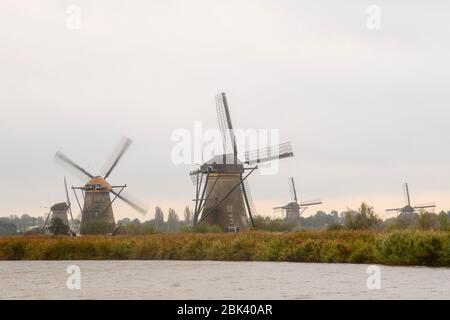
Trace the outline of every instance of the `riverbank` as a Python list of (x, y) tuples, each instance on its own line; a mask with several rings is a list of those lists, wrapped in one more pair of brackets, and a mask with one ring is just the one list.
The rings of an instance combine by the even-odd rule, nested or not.
[(287, 233), (251, 232), (236, 234), (192, 234), (188, 233), (164, 234), (131, 237), (125, 236), (110, 237), (96, 236), (86, 236), (74, 238), (66, 237), (46, 237), (42, 236), (26, 237), (10, 237), (0, 238), (0, 260), (202, 260), (225, 261), (272, 261), (338, 263), (357, 263), (416, 266), (450, 267), (450, 232), (434, 231), (400, 231), (384, 232), (362, 231), (304, 231)]

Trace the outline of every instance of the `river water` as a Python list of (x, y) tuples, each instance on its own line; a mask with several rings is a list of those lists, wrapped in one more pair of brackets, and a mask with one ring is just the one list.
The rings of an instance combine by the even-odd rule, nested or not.
[[(0, 262), (0, 299), (450, 299), (450, 268), (389, 267), (385, 266), (368, 270), (368, 265), (320, 264), (253, 262), (128, 261), (60, 261), (56, 262), (40, 261), (20, 261), (16, 262)], [(69, 266), (79, 266), (69, 270), (76, 273), (68, 273)], [(79, 282), (80, 290), (75, 288)]]

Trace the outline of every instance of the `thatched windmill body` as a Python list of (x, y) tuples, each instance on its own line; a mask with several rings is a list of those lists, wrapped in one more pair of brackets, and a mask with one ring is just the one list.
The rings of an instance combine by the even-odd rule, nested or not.
[(221, 93), (216, 96), (216, 104), (219, 126), (222, 136), (224, 154), (215, 156), (190, 174), (196, 189), (194, 220), (194, 225), (217, 225), (227, 232), (236, 232), (248, 230), (253, 227), (253, 217), (256, 213), (247, 178), (258, 168), (256, 164), (260, 163), (293, 156), (292, 148), (289, 142), (277, 146), (245, 153), (245, 160), (241, 161), (238, 156), (237, 146), (227, 100), (225, 93)]
[[(80, 229), (80, 234), (109, 234), (114, 232), (116, 228), (112, 204), (118, 199), (120, 199), (144, 215), (147, 210), (122, 194), (127, 185), (112, 185), (106, 180), (110, 175), (130, 145), (132, 140), (126, 139), (120, 146), (119, 151), (106, 172), (102, 175), (95, 176), (90, 173), (60, 152), (55, 155), (56, 160), (57, 159), (90, 179), (82, 187), (72, 187), (80, 209), (82, 214)], [(77, 194), (76, 190), (81, 191), (83, 201), (83, 207), (81, 207), (80, 199)], [(111, 193), (113, 197), (111, 200)]]
[(298, 201), (297, 192), (294, 181), (294, 177), (289, 177), (289, 184), (291, 192), (291, 201), (287, 205), (273, 208), (276, 210), (282, 210), (282, 218), (289, 222), (298, 222), (300, 217), (309, 207), (319, 205), (323, 203), (322, 200)]

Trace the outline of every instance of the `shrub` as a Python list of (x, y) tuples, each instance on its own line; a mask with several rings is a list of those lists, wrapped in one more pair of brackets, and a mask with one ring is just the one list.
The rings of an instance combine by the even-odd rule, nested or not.
[(371, 263), (395, 265), (450, 266), (450, 232), (410, 230), (397, 230), (392, 232), (339, 230), (335, 231), (309, 231), (282, 233), (260, 232), (247, 232), (235, 234), (217, 233), (204, 233), (203, 228), (200, 233), (156, 234), (141, 236), (85, 236), (81, 237), (49, 236), (9, 237), (0, 238), (0, 260), (90, 260), (111, 259), (198, 260), (314, 262), (347, 263)]

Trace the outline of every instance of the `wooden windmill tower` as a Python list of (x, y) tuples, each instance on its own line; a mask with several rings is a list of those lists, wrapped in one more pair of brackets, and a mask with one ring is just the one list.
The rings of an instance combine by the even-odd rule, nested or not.
[[(73, 191), (82, 214), (80, 229), (80, 234), (109, 234), (114, 232), (116, 228), (112, 205), (118, 197), (119, 198), (139, 212), (145, 214), (146, 210), (122, 194), (123, 191), (127, 185), (112, 185), (106, 180), (110, 175), (130, 145), (132, 140), (126, 139), (120, 147), (118, 153), (113, 159), (112, 163), (107, 171), (101, 176), (95, 176), (90, 173), (78, 165), (60, 152), (56, 153), (55, 158), (89, 178), (83, 187), (72, 187)], [(81, 206), (76, 190), (80, 190), (84, 201), (83, 208)], [(113, 199), (110, 198), (112, 193)]]
[(413, 214), (419, 212), (420, 210), (432, 208), (436, 208), (436, 205), (432, 204), (422, 205), (412, 206), (408, 183), (405, 183), (403, 187), (406, 200), (405, 202), (406, 202), (405, 206), (400, 208), (387, 209), (386, 212), (396, 212), (399, 214)]
[(50, 209), (49, 213), (47, 214), (45, 222), (43, 227), (41, 233), (48, 232), (52, 233), (56, 230), (57, 226), (62, 229), (65, 229), (60, 231), (65, 231), (64, 233), (73, 235), (74, 231), (70, 227), (68, 219), (68, 214), (69, 212), (73, 228), (73, 218), (67, 185), (66, 179), (64, 176), (64, 182), (66, 198), (66, 202), (57, 203), (53, 205)]
[(275, 207), (274, 210), (282, 210), (282, 216), (286, 221), (291, 222), (297, 222), (299, 217), (310, 207), (324, 203), (320, 200), (301, 201), (300, 203), (298, 200), (297, 193), (293, 177), (289, 177), (289, 184), (291, 192), (291, 202), (284, 206), (279, 207)]
[(238, 157), (236, 140), (225, 93), (221, 93), (216, 96), (216, 104), (218, 120), (223, 142), (224, 154), (217, 155), (205, 163), (197, 170), (190, 173), (193, 182), (196, 187), (194, 218), (194, 225), (218, 225), (226, 232), (237, 232), (247, 230), (253, 227), (253, 217), (256, 213), (247, 178), (258, 168), (256, 164), (293, 156), (292, 148), (289, 142), (276, 146), (245, 153), (245, 160), (241, 161)]

